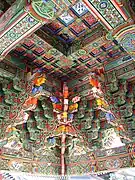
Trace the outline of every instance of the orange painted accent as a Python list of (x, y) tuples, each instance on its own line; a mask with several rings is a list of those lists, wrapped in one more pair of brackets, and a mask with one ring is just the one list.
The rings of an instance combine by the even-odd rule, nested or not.
[(36, 105), (38, 100), (37, 98), (33, 97), (29, 97), (25, 102), (23, 105), (23, 106)]
[(56, 131), (58, 134), (61, 133), (72, 133), (70, 134), (74, 133), (75, 135), (75, 130), (70, 126), (66, 125), (63, 125), (59, 126), (56, 130)]
[(39, 86), (40, 86), (46, 82), (46, 78), (44, 77), (38, 77), (33, 80), (34, 85)]
[(98, 80), (97, 80), (93, 78), (90, 79), (90, 84), (95, 87), (98, 88), (99, 87), (99, 83)]
[(62, 111), (62, 105), (60, 104), (53, 104), (53, 107), (54, 109)]
[(7, 133), (9, 133), (17, 130), (16, 129), (15, 127), (10, 127), (8, 128), (7, 129)]
[(64, 94), (63, 95), (65, 99), (68, 98), (69, 94), (68, 91), (64, 91)]
[(69, 106), (69, 111), (72, 111), (77, 109), (78, 108), (78, 104), (76, 103)]
[(125, 131), (122, 125), (119, 125), (117, 128), (118, 131)]

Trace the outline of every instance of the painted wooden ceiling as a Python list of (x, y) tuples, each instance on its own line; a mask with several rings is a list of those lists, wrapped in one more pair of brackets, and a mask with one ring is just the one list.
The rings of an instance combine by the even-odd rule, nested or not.
[[(98, 16), (85, 3), (81, 1), (77, 1), (68, 4), (65, 10), (62, 11), (58, 17), (54, 20), (50, 21), (39, 29), (33, 34), (24, 40), (12, 50), (9, 54), (13, 57), (17, 57), (20, 61), (30, 65), (30, 66), (43, 68), (45, 72), (53, 77), (56, 77), (62, 79), (71, 79), (77, 76), (81, 76), (82, 73), (85, 74), (89, 73), (93, 68), (101, 66), (106, 63), (127, 55), (127, 53), (122, 46), (118, 42), (115, 38), (107, 38), (108, 34), (110, 30)], [(101, 11), (100, 13), (102, 16), (108, 23), (109, 28), (114, 28), (116, 29), (123, 25), (126, 21), (117, 9), (113, 5), (111, 2), (89, 1), (90, 5), (92, 5), (97, 11)], [(126, 11), (123, 6), (121, 9), (125, 11), (123, 14), (128, 17)]]
[[(0, 145), (2, 146), (0, 153), (2, 168), (9, 170), (16, 170), (26, 172), (50, 174), (60, 174), (60, 171), (63, 167), (60, 157), (61, 150), (63, 146), (60, 138), (65, 133), (67, 136), (65, 156), (67, 169), (65, 169), (67, 174), (83, 174), (113, 170), (126, 167), (134, 166), (134, 135), (135, 137), (134, 124), (135, 109), (134, 102), (134, 87), (135, 67), (134, 61), (135, 55), (135, 42), (134, 7), (133, 1), (125, 2), (121, 0), (85, 0), (79, 1), (61, 0), (50, 0), (16, 1), (13, 5), (10, 0), (7, 3), (12, 5), (7, 12), (0, 17), (0, 23), (0, 58), (4, 61), (0, 63), (1, 72), (0, 77), (0, 120), (1, 126), (0, 133), (3, 138)], [(78, 95), (82, 98), (79, 103), (78, 113), (76, 113), (72, 124), (62, 125), (53, 116), (54, 110), (58, 110), (62, 105), (58, 103), (52, 103), (48, 97), (54, 95), (61, 98), (61, 81), (67, 81), (70, 95), (70, 100)], [(97, 71), (104, 69), (104, 79), (101, 83), (103, 90), (103, 95), (109, 103), (110, 111), (122, 119), (117, 118), (118, 124), (113, 127), (109, 124), (105, 118), (105, 113), (98, 109), (92, 88), (89, 80), (90, 72), (93, 72), (96, 78), (99, 78)], [(27, 72), (37, 68), (46, 74), (47, 81), (43, 88), (47, 96), (36, 97), (32, 93), (32, 85), (25, 80)], [(31, 108), (31, 101), (34, 97), (37, 105)], [(28, 111), (27, 122), (22, 121), (22, 115), (25, 119)], [(126, 130), (121, 132), (123, 125)], [(26, 103), (31, 109), (25, 107)], [(120, 134), (118, 139), (116, 132)], [(125, 140), (121, 142), (120, 137)], [(132, 141), (131, 145), (127, 144)], [(6, 132), (6, 140), (4, 138)], [(123, 145), (126, 141), (127, 145)], [(103, 149), (99, 148), (103, 145)], [(4, 4), (4, 7), (8, 6)]]

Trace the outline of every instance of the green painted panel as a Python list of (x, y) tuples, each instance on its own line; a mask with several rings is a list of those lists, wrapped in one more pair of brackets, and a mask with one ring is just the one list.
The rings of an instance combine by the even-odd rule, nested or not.
[(105, 66), (105, 71), (108, 71), (121, 65), (128, 62), (133, 60), (131, 56), (127, 55), (129, 56), (126, 56), (115, 61), (111, 62), (106, 65)]
[[(10, 58), (6, 58), (7, 61), (9, 61), (10, 63), (13, 63), (15, 66), (19, 67), (20, 69), (25, 70), (26, 69), (26, 65), (22, 62), (21, 58), (19, 59), (17, 57), (10, 57)], [(9, 57), (9, 56), (8, 56)]]
[(122, 16), (116, 8), (111, 1), (112, 0), (97, 0), (99, 1), (95, 0), (89, 0), (89, 2), (98, 12), (101, 16), (103, 16), (104, 19), (109, 23), (112, 28), (116, 28), (117, 27), (125, 22), (124, 18)]

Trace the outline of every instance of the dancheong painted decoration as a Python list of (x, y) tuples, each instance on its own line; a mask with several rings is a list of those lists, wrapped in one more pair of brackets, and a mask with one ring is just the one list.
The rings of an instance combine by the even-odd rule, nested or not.
[(135, 166), (135, 4), (134, 0), (25, 0), (1, 0), (0, 3), (0, 175), (0, 179), (16, 179), (12, 173), (33, 174), (30, 176), (42, 175), (46, 177), (51, 176), (68, 179), (68, 176), (86, 176), (103, 179), (117, 179), (116, 171)]

